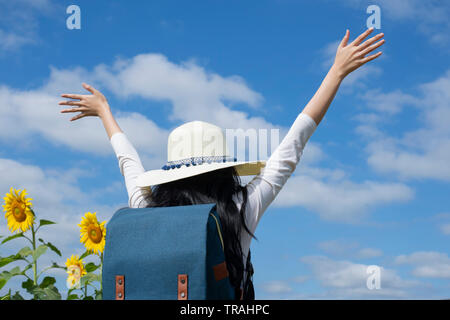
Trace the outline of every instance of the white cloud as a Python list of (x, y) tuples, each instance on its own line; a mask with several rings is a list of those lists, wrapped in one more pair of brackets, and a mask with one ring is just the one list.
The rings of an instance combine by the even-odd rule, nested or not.
[(385, 268), (380, 265), (380, 280), (381, 288), (370, 290), (367, 287), (367, 280), (369, 276), (367, 272), (368, 265), (355, 263), (345, 260), (334, 260), (324, 256), (305, 256), (299, 260), (309, 266), (322, 287), (328, 291), (324, 295), (334, 299), (362, 299), (367, 298), (371, 299), (380, 298), (385, 299), (410, 298), (414, 296), (412, 289), (422, 286), (421, 282), (402, 279), (395, 270)]
[(40, 41), (39, 38), (39, 34), (37, 31), (39, 27), (37, 16), (48, 16), (61, 5), (57, 3), (53, 3), (49, 0), (20, 0), (14, 1), (0, 0), (0, 46), (3, 54), (8, 51), (13, 51), (18, 49), (27, 44), (35, 44)]
[(199, 120), (208, 121), (225, 128), (272, 128), (273, 126), (260, 117), (249, 117), (246, 113), (232, 109), (233, 103), (242, 103), (252, 107), (258, 107), (263, 100), (262, 95), (249, 88), (242, 77), (236, 75), (224, 77), (210, 71), (190, 60), (177, 64), (170, 61), (162, 54), (141, 54), (129, 59), (119, 59), (111, 67), (104, 65), (97, 66), (94, 71), (96, 79), (101, 82), (110, 90), (120, 97), (128, 97), (137, 96), (147, 99), (159, 101), (170, 101), (173, 107), (172, 113), (168, 115), (169, 119), (187, 121)]
[(379, 172), (389, 173), (393, 172), (404, 178), (413, 178), (418, 179), (423, 178), (450, 181), (450, 169), (447, 164), (450, 157), (450, 141), (442, 141), (441, 150), (427, 150), (421, 154), (400, 149), (389, 149), (388, 141), (381, 140), (373, 143), (368, 146), (369, 154), (368, 163)]
[(377, 206), (398, 202), (402, 202), (407, 201), (413, 198), (414, 194), (413, 190), (407, 186), (401, 183), (386, 183), (367, 180), (360, 182), (354, 182), (347, 178), (345, 173), (341, 170), (335, 170), (311, 168), (302, 165), (297, 174), (289, 179), (283, 189), (282, 189), (274, 202), (274, 206), (282, 207), (295, 206), (303, 206), (318, 213), (322, 219), (345, 222), (357, 222), (371, 209)]
[(413, 266), (412, 274), (419, 277), (432, 278), (443, 278), (450, 279), (450, 259), (447, 253), (443, 253), (431, 251), (421, 251), (406, 255), (400, 255), (395, 259), (395, 263), (400, 264), (407, 264)]
[(283, 294), (292, 292), (293, 290), (286, 281), (272, 281), (261, 284), (261, 286), (262, 290), (270, 294)]
[(377, 128), (377, 124), (387, 118), (383, 118), (379, 115), (375, 113), (359, 113), (352, 117), (351, 119), (359, 122), (360, 124), (356, 126), (355, 131), (358, 135), (368, 138), (373, 139), (381, 138), (384, 134), (381, 130)]
[[(375, 117), (379, 118), (375, 121), (370, 122), (363, 118), (355, 118), (363, 124), (357, 128), (357, 132), (365, 134), (369, 141), (367, 148), (369, 165), (379, 172), (386, 173), (394, 173), (402, 178), (411, 179), (419, 179), (423, 178), (450, 181), (450, 167), (446, 164), (450, 162), (450, 120), (450, 69), (441, 77), (431, 82), (419, 86), (420, 95), (414, 96), (397, 91), (385, 94), (378, 91), (372, 91), (365, 96), (367, 105), (378, 112)], [(392, 121), (388, 116), (400, 113), (405, 106), (412, 106), (418, 113), (418, 120), (421, 126), (415, 130), (404, 132), (401, 137), (392, 137), (383, 132), (380, 128), (383, 123), (388, 123)]]
[(308, 165), (317, 164), (318, 162), (323, 160), (327, 158), (327, 156), (323, 151), (320, 145), (316, 142), (312, 141), (308, 141), (308, 142), (303, 151), (303, 154), (301, 159), (302, 165)]
[(367, 107), (381, 113), (383, 113), (384, 117), (389, 117), (400, 112), (405, 105), (417, 103), (417, 99), (410, 95), (404, 93), (399, 90), (387, 93), (383, 93), (379, 90), (369, 90), (365, 92), (363, 97), (367, 104)]
[(7, 32), (3, 30), (0, 29), (0, 46), (2, 50), (13, 50), (18, 48), (26, 44), (33, 43), (35, 42), (33, 38), (26, 37), (13, 32)]
[[(111, 154), (112, 149), (99, 119), (93, 117), (70, 123), (67, 116), (59, 113), (60, 107), (58, 103), (62, 99), (39, 90), (27, 91), (21, 91), (2, 86), (0, 90), (0, 139), (13, 143), (26, 138), (34, 140), (42, 136), (54, 144), (67, 146), (76, 150), (98, 154)], [(141, 148), (151, 155), (161, 151), (168, 134), (166, 130), (158, 128), (154, 122), (137, 113), (117, 113), (117, 119), (137, 148)], [(146, 130), (143, 135), (141, 130)]]

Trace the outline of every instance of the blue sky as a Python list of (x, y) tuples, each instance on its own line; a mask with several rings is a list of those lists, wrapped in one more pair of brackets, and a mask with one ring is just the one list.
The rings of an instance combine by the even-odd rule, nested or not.
[[(83, 251), (78, 241), (78, 224), (85, 211), (95, 211), (102, 220), (108, 220), (116, 209), (126, 205), (127, 195), (111, 146), (99, 120), (92, 118), (70, 123), (57, 104), (61, 93), (83, 93), (81, 82), (91, 83), (105, 94), (120, 124), (141, 155), (145, 169), (159, 168), (166, 159), (166, 138), (171, 129), (187, 121), (204, 120), (226, 128), (279, 128), (283, 135), (319, 86), (331, 63), (338, 42), (349, 28), (351, 38), (365, 30), (368, 4), (378, 4), (381, 9), (381, 28), (386, 40), (382, 56), (345, 79), (325, 118), (309, 141), (296, 171), (264, 216), (256, 232), (259, 241), (252, 243), (256, 299), (438, 299), (450, 297), (450, 213), (448, 196), (450, 192), (450, 103), (450, 25), (447, 20), (450, 6), (438, 1), (403, 0), (399, 1), (216, 1), (79, 1), (23, 0), (11, 2), (1, 0), (0, 5), (0, 189), (3, 195), (12, 186), (29, 190), (38, 216), (59, 222), (44, 236), (63, 249), (63, 259), (47, 254), (46, 259), (64, 262), (66, 257)], [(72, 3), (81, 7), (81, 30), (68, 30), (66, 9)], [(369, 290), (366, 286), (368, 265), (381, 266), (381, 290)], [(64, 288), (64, 273), (57, 273), (60, 288)], [(0, 235), (8, 234), (5, 220), (0, 226)], [(17, 248), (11, 244), (0, 249), (10, 252)]]

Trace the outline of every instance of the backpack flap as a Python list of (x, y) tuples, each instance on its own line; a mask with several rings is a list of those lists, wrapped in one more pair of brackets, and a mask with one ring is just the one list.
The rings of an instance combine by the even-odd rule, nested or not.
[(206, 266), (207, 244), (207, 225), (210, 218), (210, 212), (215, 204), (203, 204), (187, 206), (148, 208), (124, 208), (115, 213), (107, 225), (107, 231), (102, 275), (103, 289), (103, 299), (158, 299), (162, 300), (183, 299), (194, 299), (203, 300), (207, 298), (207, 270)]

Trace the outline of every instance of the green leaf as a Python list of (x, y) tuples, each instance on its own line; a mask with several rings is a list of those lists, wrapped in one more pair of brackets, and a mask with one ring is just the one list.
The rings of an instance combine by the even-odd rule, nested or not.
[(46, 225), (56, 224), (55, 222), (48, 220), (41, 219), (39, 223), (39, 227)]
[[(0, 259), (0, 267), (2, 267), (8, 264), (17, 260), (18, 260), (17, 255), (10, 255), (12, 256), (2, 258), (1, 256)], [(20, 257), (19, 258), (20, 260)]]
[(57, 288), (52, 285), (48, 285), (50, 286), (43, 288), (37, 287), (33, 290), (33, 294), (34, 294), (36, 299), (43, 300), (60, 300), (61, 296), (57, 289)]
[(2, 278), (0, 278), (0, 289), (4, 287), (3, 286), (7, 283), (7, 280)]
[(31, 248), (29, 247), (25, 247), (21, 249), (18, 253), (21, 257), (26, 257), (33, 254), (33, 252)]
[(62, 255), (59, 249), (55, 247), (52, 243), (48, 242), (45, 244), (53, 251), (60, 256), (62, 256)]
[(1, 273), (0, 274), (0, 278), (6, 279), (8, 280), (12, 277), (21, 273), (20, 268), (17, 266), (15, 267), (9, 271), (4, 271)]
[(93, 273), (89, 273), (82, 277), (80, 283), (81, 287), (84, 287), (87, 283), (91, 283), (97, 281), (101, 282), (101, 279), (99, 275)]
[(15, 267), (9, 271), (10, 274), (14, 276), (17, 275), (21, 274), (20, 268), (21, 267), (17, 266)]
[(44, 290), (49, 298), (49, 299), (54, 300), (61, 300), (61, 294), (59, 293), (57, 288), (52, 285), (48, 287), (44, 289)]
[(26, 289), (27, 292), (32, 294), (32, 290), (36, 287), (35, 286), (32, 280), (31, 279), (27, 279), (27, 280), (22, 282), (22, 288)]
[(88, 273), (91, 272), (95, 271), (96, 270), (101, 266), (97, 265), (96, 265), (92, 262), (91, 262), (87, 264), (86, 263), (85, 268)]
[(62, 256), (60, 250), (53, 245), (53, 244), (49, 242), (45, 242), (43, 239), (39, 238), (38, 240), (42, 243), (48, 246), (49, 248), (60, 256)]
[(76, 288), (72, 288), (68, 290), (67, 293), (67, 297), (69, 297), (72, 293), (75, 289), (76, 291)]
[(11, 298), (11, 300), (26, 300), (18, 293), (20, 292), (16, 292)]
[(5, 300), (11, 300), (11, 289), (9, 289), (8, 293), (6, 295), (2, 296), (0, 296), (0, 301)]
[(48, 245), (40, 245), (35, 251), (34, 249), (32, 256), (33, 254), (33, 259), (36, 260), (43, 254), (45, 253), (48, 247), (46, 246)]
[(20, 275), (23, 273), (17, 265), (16, 267), (15, 267), (9, 271), (4, 271), (1, 273), (0, 274), (0, 289), (13, 277), (19, 275)]
[(12, 236), (6, 238), (0, 243), (3, 244), (16, 238), (23, 237), (23, 232), (16, 234)]
[(102, 293), (103, 292), (99, 291), (96, 290), (95, 300), (102, 300)]
[(77, 294), (70, 294), (67, 298), (67, 300), (78, 300), (80, 299)]
[(82, 299), (84, 300), (93, 300), (95, 299), (91, 296), (87, 296)]
[(56, 283), (56, 281), (54, 277), (50, 277), (48, 276), (46, 277), (45, 277), (39, 286), (41, 288), (45, 288)]
[(93, 252), (88, 250), (87, 250), (81, 255), (80, 259), (82, 259), (92, 254), (93, 254)]

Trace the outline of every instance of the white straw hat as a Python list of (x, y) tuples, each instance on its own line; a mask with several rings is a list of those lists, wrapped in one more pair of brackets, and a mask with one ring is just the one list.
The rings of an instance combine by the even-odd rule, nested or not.
[(201, 121), (193, 121), (184, 124), (174, 129), (170, 134), (168, 140), (168, 161), (161, 169), (148, 171), (138, 176), (136, 182), (138, 187), (146, 187), (165, 183), (185, 178), (228, 167), (235, 167), (239, 176), (256, 175), (260, 173), (261, 168), (265, 166), (265, 161), (237, 161), (237, 159), (229, 156), (226, 140), (223, 132), (221, 128), (212, 124)]

